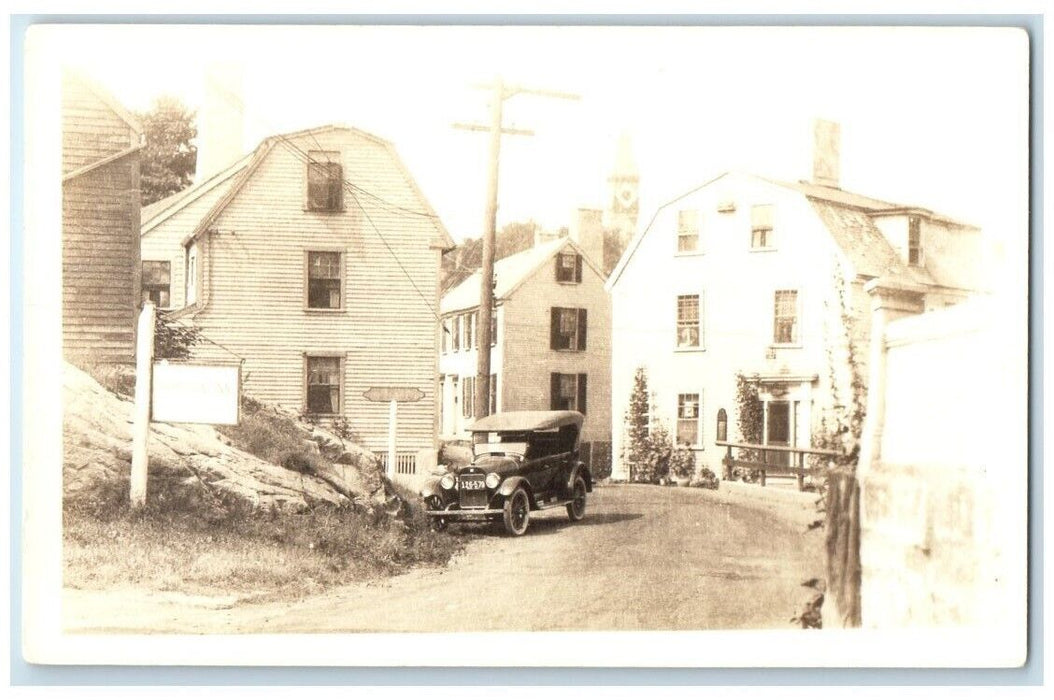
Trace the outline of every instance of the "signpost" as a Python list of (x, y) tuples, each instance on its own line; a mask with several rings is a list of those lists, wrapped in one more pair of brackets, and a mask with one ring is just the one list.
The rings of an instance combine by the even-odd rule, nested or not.
[(396, 443), (398, 402), (405, 402), (410, 403), (418, 401), (424, 397), (424, 392), (414, 387), (372, 387), (362, 394), (367, 400), (375, 402), (389, 402), (388, 462), (386, 471), (389, 477), (394, 476), (396, 465)]
[(153, 388), (152, 419), (156, 421), (179, 423), (199, 423), (235, 425), (239, 422), (240, 368), (236, 366), (210, 366), (161, 363), (153, 364)]
[(152, 301), (144, 301), (138, 321), (136, 355), (136, 375), (130, 484), (130, 502), (134, 509), (143, 506), (146, 500), (148, 472), (148, 447), (149, 425), (151, 421), (221, 424), (238, 424), (240, 416), (240, 366), (212, 366), (154, 363), (154, 335), (156, 311)]

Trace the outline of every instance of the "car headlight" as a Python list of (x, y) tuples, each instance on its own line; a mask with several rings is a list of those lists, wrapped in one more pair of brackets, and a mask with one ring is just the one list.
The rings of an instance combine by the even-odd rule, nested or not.
[(497, 473), (489, 473), (485, 479), (485, 484), (487, 488), (492, 489), (496, 488), (499, 484), (501, 480), (500, 477)]
[(453, 474), (448, 473), (442, 477), (440, 481), (440, 485), (443, 489), (448, 490), (453, 489), (455, 484), (455, 479)]

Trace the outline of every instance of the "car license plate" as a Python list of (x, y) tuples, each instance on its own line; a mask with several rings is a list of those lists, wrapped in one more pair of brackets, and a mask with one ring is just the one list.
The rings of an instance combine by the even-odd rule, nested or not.
[(469, 477), (464, 477), (461, 481), (461, 488), (464, 490), (483, 490), (485, 487), (484, 477), (477, 478)]

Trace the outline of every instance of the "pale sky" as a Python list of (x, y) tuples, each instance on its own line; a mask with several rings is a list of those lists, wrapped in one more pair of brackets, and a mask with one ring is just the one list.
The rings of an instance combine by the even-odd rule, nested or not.
[(534, 129), (536, 136), (503, 139), (498, 224), (532, 218), (551, 228), (568, 224), (574, 208), (603, 206), (619, 133), (630, 133), (640, 173), (642, 227), (661, 204), (728, 169), (793, 180), (811, 177), (811, 121), (818, 116), (841, 123), (842, 188), (879, 198), (921, 206), (973, 223), (999, 238), (1024, 236), (1027, 220), (1027, 44), (1024, 34), (1013, 30), (881, 28), (348, 27), (52, 26), (39, 38), (45, 50), (71, 60), (133, 110), (145, 109), (160, 94), (173, 94), (199, 109), (206, 64), (232, 60), (244, 64), (245, 151), (270, 134), (335, 122), (353, 125), (392, 141), (454, 238), (477, 237), (483, 228), (487, 135), (452, 129), (454, 121), (486, 123), (487, 95), (471, 86), (499, 74), (509, 83), (581, 94), (577, 102), (519, 95), (506, 102), (506, 125)]

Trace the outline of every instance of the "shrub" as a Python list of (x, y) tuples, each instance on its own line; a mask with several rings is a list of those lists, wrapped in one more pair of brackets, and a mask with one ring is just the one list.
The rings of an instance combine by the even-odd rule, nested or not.
[(698, 475), (691, 485), (697, 487), (711, 489), (717, 489), (719, 486), (719, 479), (713, 471), (705, 467), (700, 470)]
[(674, 477), (682, 479), (691, 478), (694, 474), (696, 469), (694, 453), (686, 447), (682, 446), (677, 446), (672, 450), (670, 460), (670, 471)]
[(158, 310), (155, 317), (154, 355), (156, 359), (162, 359), (185, 360), (189, 358), (192, 348), (202, 341), (202, 337), (200, 331), (197, 327), (184, 324), (170, 317), (170, 312)]

